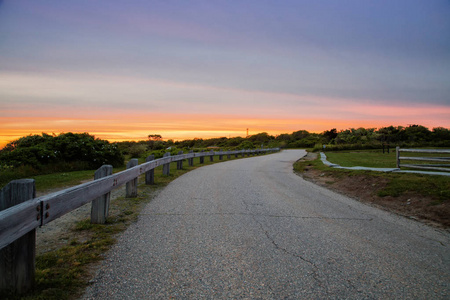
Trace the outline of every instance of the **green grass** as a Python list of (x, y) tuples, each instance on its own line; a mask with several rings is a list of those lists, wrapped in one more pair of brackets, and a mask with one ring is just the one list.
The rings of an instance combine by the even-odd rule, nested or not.
[(62, 187), (66, 186), (70, 186), (77, 185), (86, 180), (93, 180), (95, 170), (89, 170), (87, 171), (79, 171), (56, 173), (52, 174), (32, 176), (31, 178), (35, 180), (36, 189), (37, 191), (53, 189)]
[[(386, 168), (396, 168), (396, 155), (395, 150), (388, 153), (382, 153), (382, 151), (376, 151), (371, 150), (365, 151), (325, 152), (328, 161), (346, 167), (362, 166), (363, 167)], [(403, 157), (449, 157), (449, 154), (418, 153), (412, 153), (402, 152), (401, 155)], [(431, 162), (423, 161), (410, 161), (402, 160), (402, 163), (423, 164), (428, 164)]]
[(325, 152), (328, 161), (346, 167), (362, 166), (363, 167), (388, 168), (396, 168), (396, 155), (395, 151), (390, 153), (382, 153), (382, 151), (359, 151), (357, 152)]
[[(200, 164), (200, 158), (194, 158), (194, 166), (189, 167), (187, 161), (183, 161), (183, 170), (177, 170), (176, 163), (170, 163), (170, 176), (162, 175), (162, 165), (155, 169), (155, 185), (146, 185), (144, 175), (140, 176), (138, 187), (138, 197), (134, 198), (119, 197), (111, 201), (109, 213), (106, 224), (102, 225), (96, 224), (91, 224), (89, 219), (81, 220), (74, 224), (72, 230), (66, 233), (70, 240), (65, 246), (56, 250), (37, 255), (36, 262), (35, 289), (29, 293), (21, 296), (1, 295), (3, 299), (72, 299), (79, 296), (88, 284), (89, 276), (89, 269), (92, 264), (102, 259), (102, 255), (114, 244), (117, 235), (125, 230), (129, 225), (137, 220), (140, 212), (147, 203), (151, 201), (154, 191), (165, 186), (178, 177), (194, 169), (203, 166), (221, 162), (218, 156), (214, 156), (214, 162), (210, 162), (209, 156), (204, 158), (204, 164)], [(62, 188), (93, 177), (94, 171), (78, 171), (74, 172), (35, 176), (37, 189), (45, 189)], [(233, 154), (229, 160), (224, 154), (223, 161), (236, 160)]]
[(409, 192), (417, 193), (421, 195), (433, 197), (437, 199), (435, 204), (439, 204), (445, 201), (450, 201), (450, 179), (446, 176), (434, 176), (418, 174), (396, 173), (389, 174), (386, 174), (384, 177), (389, 179), (387, 186), (376, 193), (381, 197), (390, 196), (396, 197)]

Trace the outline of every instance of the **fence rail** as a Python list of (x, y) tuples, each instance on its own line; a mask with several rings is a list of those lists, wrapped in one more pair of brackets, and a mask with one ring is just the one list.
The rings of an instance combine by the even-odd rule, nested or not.
[[(422, 157), (416, 156), (401, 156), (401, 152), (408, 153), (435, 154), (450, 154), (450, 150), (421, 149), (401, 149), (397, 146), (396, 150), (397, 164), (397, 168), (409, 168), (427, 170), (439, 171), (450, 172), (450, 164), (445, 164), (450, 161), (450, 157), (438, 157), (426, 156)], [(412, 163), (402, 163), (402, 161), (428, 162), (436, 162), (431, 164), (423, 163), (416, 164)]]
[[(142, 174), (146, 174), (146, 183), (150, 184), (153, 180), (154, 169), (163, 165), (163, 174), (169, 175), (169, 164), (177, 161), (177, 168), (182, 168), (182, 161), (187, 159), (191, 166), (195, 157), (200, 157), (200, 163), (204, 163), (204, 157), (209, 156), (212, 162), (214, 156), (218, 156), (221, 161), (226, 154), (229, 159), (231, 155), (240, 156), (247, 156), (280, 151), (279, 147), (271, 149), (260, 149), (254, 150), (193, 152), (172, 156), (168, 153), (163, 158), (155, 159), (150, 155), (144, 164), (137, 165), (137, 160), (133, 160), (134, 165), (123, 171), (50, 194), (35, 198), (34, 180), (24, 179), (10, 182), (0, 193), (0, 278), (0, 290), (7, 288), (19, 293), (30, 287), (30, 283), (17, 282), (11, 283), (5, 274), (11, 274), (3, 268), (2, 260), (8, 261), (12, 258), (5, 258), (5, 252), (9, 253), (12, 251), (3, 251), (13, 246), (22, 237), (28, 233), (34, 231), (37, 227), (42, 226), (87, 203), (97, 201), (115, 189), (127, 183), (127, 197), (128, 195), (128, 184), (137, 195), (137, 185), (130, 184)], [(28, 184), (32, 183), (32, 196), (19, 200), (20, 204), (13, 203), (12, 198), (24, 198), (16, 195), (21, 191), (13, 191), (13, 186), (21, 183)], [(32, 254), (32, 262), (28, 262), (34, 275), (34, 254)], [(30, 274), (19, 274), (14, 277), (26, 277), (29, 282)], [(109, 202), (101, 207), (106, 215)], [(33, 240), (32, 248), (36, 247)], [(18, 287), (14, 285), (23, 285)]]

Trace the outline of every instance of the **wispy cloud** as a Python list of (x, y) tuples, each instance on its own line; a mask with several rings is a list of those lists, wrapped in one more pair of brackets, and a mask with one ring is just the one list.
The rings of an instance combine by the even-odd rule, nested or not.
[[(348, 1), (344, 3), (333, 1), (227, 1), (223, 2), (199, 1), (65, 1), (48, 0), (39, 2), (29, 1), (4, 2), (0, 7), (0, 115), (3, 129), (17, 130), (30, 126), (28, 131), (96, 131), (113, 136), (113, 127), (120, 137), (124, 129), (137, 138), (148, 128), (183, 136), (207, 131), (211, 134), (237, 133), (248, 126), (265, 131), (280, 132), (301, 129), (320, 131), (330, 127), (339, 128), (419, 123), (430, 127), (439, 126), (449, 127), (450, 87), (448, 83), (450, 76), (450, 5), (442, 1)], [(111, 126), (100, 130), (99, 123)]]

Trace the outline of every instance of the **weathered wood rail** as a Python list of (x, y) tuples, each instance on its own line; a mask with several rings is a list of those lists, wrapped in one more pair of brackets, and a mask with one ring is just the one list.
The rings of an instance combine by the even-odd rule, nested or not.
[[(450, 150), (419, 149), (400, 149), (400, 147), (396, 147), (397, 168), (409, 168), (427, 170), (439, 171), (450, 172), (450, 157), (444, 157), (430, 156), (426, 157), (424, 156), (420, 157), (416, 156), (401, 156), (401, 152), (408, 153), (435, 154), (450, 154)], [(433, 163), (422, 163), (418, 164), (410, 163), (402, 163), (402, 161), (429, 162)]]
[[(35, 231), (37, 227), (42, 226), (87, 203), (92, 202), (91, 223), (104, 223), (108, 214), (109, 200), (109, 195), (111, 191), (126, 184), (126, 197), (137, 197), (137, 179), (140, 175), (145, 174), (146, 184), (152, 184), (154, 180), (154, 169), (163, 165), (163, 175), (169, 175), (171, 162), (177, 162), (177, 169), (181, 169), (183, 160), (187, 160), (191, 167), (194, 157), (200, 157), (200, 163), (204, 163), (204, 157), (209, 156), (212, 162), (217, 155), (221, 161), (226, 154), (229, 159), (233, 155), (251, 156), (279, 151), (279, 148), (267, 149), (228, 151), (193, 152), (172, 156), (168, 153), (162, 158), (156, 159), (152, 156), (148, 156), (145, 163), (138, 165), (136, 158), (127, 163), (127, 169), (112, 175), (112, 167), (107, 165), (100, 168), (96, 173), (93, 181), (82, 184), (53, 193), (35, 198), (34, 180), (26, 179), (11, 181), (0, 193), (0, 291), (7, 290), (17, 293), (23, 292), (30, 288), (34, 279)], [(31, 254), (24, 254), (22, 259), (18, 254), (19, 249), (30, 249)], [(25, 236), (31, 236), (25, 242), (26, 246), (15, 244)]]

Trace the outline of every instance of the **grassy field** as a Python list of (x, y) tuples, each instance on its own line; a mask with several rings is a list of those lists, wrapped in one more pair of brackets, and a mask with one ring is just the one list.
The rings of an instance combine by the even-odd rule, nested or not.
[[(363, 167), (386, 168), (396, 168), (396, 154), (395, 150), (388, 153), (384, 153), (379, 150), (369, 150), (367, 151), (359, 151), (325, 152), (328, 161), (346, 167), (362, 166)], [(400, 156), (407, 157), (449, 157), (450, 154), (416, 153), (410, 153), (402, 152)], [(425, 161), (410, 161), (402, 160), (402, 163), (425, 164), (430, 163)]]
[(365, 167), (388, 168), (396, 168), (396, 152), (386, 153), (382, 154), (382, 151), (362, 151), (360, 152), (326, 152), (327, 160), (333, 163), (346, 167), (362, 166)]
[[(159, 190), (178, 177), (196, 168), (228, 160), (235, 160), (234, 155), (229, 159), (224, 154), (224, 159), (220, 161), (218, 156), (214, 156), (214, 162), (210, 162), (209, 157), (205, 157), (204, 163), (200, 164), (200, 158), (194, 158), (194, 166), (189, 167), (187, 161), (183, 161), (183, 170), (177, 170), (176, 163), (170, 163), (170, 176), (162, 175), (162, 166), (155, 168), (155, 185), (145, 185), (145, 175), (140, 176), (138, 187), (138, 197), (134, 198), (119, 197), (111, 200), (110, 208), (107, 223), (103, 225), (91, 224), (89, 219), (80, 220), (73, 225), (71, 230), (63, 238), (68, 238), (68, 243), (61, 248), (43, 253), (36, 256), (36, 264), (35, 287), (33, 291), (20, 297), (9, 295), (0, 295), (0, 299), (76, 299), (88, 284), (89, 278), (89, 271), (95, 263), (102, 259), (104, 253), (115, 243), (117, 234), (123, 232), (131, 223), (136, 221), (140, 212), (146, 204), (150, 202), (155, 192)], [(83, 181), (93, 179), (94, 171), (76, 171), (74, 172), (58, 173), (47, 175), (34, 176), (37, 191), (53, 190), (79, 184)], [(115, 173), (123, 169), (114, 169)]]

